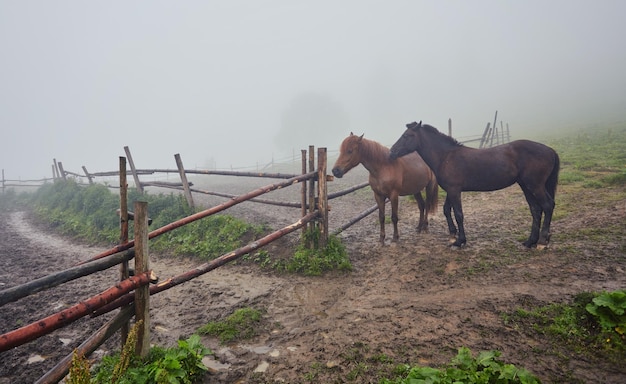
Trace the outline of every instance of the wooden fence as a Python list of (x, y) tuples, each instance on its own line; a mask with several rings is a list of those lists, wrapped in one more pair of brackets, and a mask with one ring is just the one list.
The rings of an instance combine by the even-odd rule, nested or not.
[[(91, 184), (98, 177), (120, 176), (120, 244), (102, 253), (95, 255), (73, 267), (0, 292), (0, 307), (35, 293), (115, 266), (120, 264), (120, 283), (95, 296), (58, 313), (0, 336), (0, 352), (22, 345), (88, 315), (94, 317), (119, 309), (119, 313), (79, 346), (76, 351), (88, 356), (110, 337), (121, 330), (123, 341), (128, 332), (129, 322), (133, 315), (142, 322), (136, 349), (139, 354), (146, 355), (149, 344), (149, 297), (195, 278), (268, 244), (299, 229), (319, 229), (321, 236), (319, 246), (324, 247), (329, 236), (328, 213), (328, 200), (343, 196), (370, 185), (366, 182), (332, 194), (327, 194), (327, 182), (333, 179), (327, 172), (327, 153), (325, 148), (318, 148), (316, 167), (314, 149), (311, 145), (308, 152), (302, 149), (302, 170), (300, 175), (209, 170), (185, 170), (179, 154), (174, 155), (178, 169), (136, 169), (129, 148), (124, 147), (127, 157), (120, 157), (120, 171), (91, 173), (83, 166), (84, 175)], [(148, 240), (195, 221), (225, 210), (245, 201), (301, 208), (301, 217), (298, 221), (247, 245), (222, 255), (187, 272), (155, 283), (157, 279), (149, 268), (147, 245)], [(227, 202), (209, 208), (149, 232), (146, 203), (135, 203), (134, 213), (129, 212), (126, 200), (127, 188), (127, 159), (135, 185), (141, 193), (146, 185), (182, 190), (190, 207), (194, 207), (193, 194), (208, 194), (229, 198)], [(258, 177), (281, 179), (285, 181), (270, 184), (241, 195), (235, 195), (195, 189), (187, 179), (188, 174)], [(256, 198), (277, 189), (297, 185), (301, 186), (301, 201), (297, 203), (282, 202)], [(36, 383), (57, 383), (68, 373), (72, 357), (70, 353)], [(179, 173), (181, 182), (142, 182), (139, 176), (160, 173)], [(373, 205), (338, 228), (335, 234), (345, 230), (376, 210), (377, 206)], [(53, 169), (54, 179), (64, 179), (69, 175), (76, 177), (84, 176), (63, 169), (63, 165), (55, 159)], [(491, 145), (496, 131), (486, 129), (481, 139), (481, 147)], [(131, 218), (135, 220), (134, 240), (128, 240), (128, 222)], [(135, 276), (129, 276), (128, 261), (135, 258)], [(3, 170), (1, 187), (12, 185), (5, 182)]]
[[(121, 281), (103, 292), (76, 305), (0, 336), (0, 353), (29, 342), (86, 316), (98, 316), (119, 308), (119, 313), (76, 348), (78, 352), (88, 356), (111, 336), (121, 329), (123, 333), (133, 315), (143, 322), (136, 350), (141, 354), (146, 353), (149, 343), (149, 320), (147, 316), (150, 296), (186, 282), (266, 245), (277, 239), (301, 228), (317, 227), (321, 234), (320, 246), (324, 246), (328, 235), (328, 206), (327, 181), (333, 178), (327, 175), (326, 148), (318, 148), (317, 169), (312, 147), (309, 147), (308, 171), (305, 150), (302, 154), (302, 175), (254, 175), (264, 177), (278, 177), (286, 180), (255, 189), (247, 193), (230, 198), (227, 202), (201, 211), (152, 231), (147, 231), (147, 211), (145, 203), (137, 202), (134, 208), (135, 231), (134, 240), (128, 241), (128, 222), (129, 218), (126, 200), (126, 158), (120, 157), (120, 244), (106, 251), (91, 257), (68, 269), (37, 279), (25, 284), (8, 288), (0, 292), (0, 306), (27, 296), (117, 265), (121, 265)], [(290, 187), (300, 183), (302, 200), (300, 204), (302, 216), (298, 221), (251, 243), (222, 255), (189, 271), (156, 283), (156, 278), (149, 268), (146, 246), (148, 240), (192, 222), (225, 210), (235, 205), (280, 188)], [(36, 383), (57, 383), (68, 373), (72, 357), (71, 353), (57, 363), (55, 367), (39, 379)], [(135, 258), (135, 275), (129, 277), (126, 263)], [(181, 171), (182, 185), (186, 184), (184, 176)], [(136, 169), (133, 178), (139, 175)]]
[[(88, 356), (110, 337), (121, 329), (123, 340), (128, 331), (128, 324), (133, 315), (143, 321), (138, 353), (145, 353), (149, 332), (149, 319), (147, 315), (149, 296), (181, 284), (210, 271), (268, 244), (277, 239), (298, 229), (317, 226), (322, 234), (320, 244), (324, 244), (328, 235), (328, 199), (340, 197), (367, 186), (366, 182), (331, 195), (327, 194), (326, 181), (333, 178), (326, 174), (327, 161), (325, 148), (318, 149), (318, 162), (316, 170), (313, 147), (309, 147), (309, 157), (306, 151), (302, 151), (302, 175), (218, 171), (184, 171), (179, 155), (175, 155), (181, 177), (181, 183), (155, 184), (160, 187), (183, 189), (189, 202), (193, 204), (192, 193), (204, 193), (230, 198), (225, 203), (209, 208), (150, 232), (146, 230), (145, 206), (135, 205), (134, 214), (129, 214), (126, 199), (126, 158), (120, 157), (120, 171), (106, 172), (106, 177), (116, 173), (120, 179), (120, 244), (88, 259), (71, 268), (37, 279), (25, 284), (0, 291), (0, 307), (30, 295), (121, 264), (121, 282), (99, 294), (67, 309), (0, 336), (0, 352), (25, 344), (88, 315), (96, 317), (120, 308), (120, 312), (77, 348), (78, 353)], [(192, 222), (227, 209), (244, 201), (252, 201), (301, 208), (301, 219), (248, 245), (232, 251), (180, 275), (171, 277), (148, 288), (148, 284), (157, 280), (146, 264), (148, 258), (143, 251), (146, 247), (137, 244), (138, 239), (150, 239)], [(193, 189), (186, 179), (186, 173), (217, 175), (277, 178), (284, 181), (265, 186), (239, 196)], [(260, 199), (256, 197), (278, 189), (296, 185), (301, 184), (301, 203), (289, 203)], [(60, 381), (68, 372), (72, 355), (68, 355), (36, 382), (39, 383), (54, 383)], [(137, 170), (131, 162), (131, 171), (138, 186), (155, 185), (141, 182), (139, 176), (159, 172), (172, 172), (172, 170)], [(135, 218), (135, 240), (128, 241), (128, 220)], [(374, 211), (371, 209), (351, 220), (339, 229), (344, 230)], [(135, 258), (135, 276), (129, 278), (128, 261)], [(138, 292), (143, 289), (149, 292), (138, 299)], [(72, 173), (59, 168), (58, 173), (67, 175)], [(90, 174), (91, 182), (99, 175)], [(130, 155), (129, 148), (124, 149)]]

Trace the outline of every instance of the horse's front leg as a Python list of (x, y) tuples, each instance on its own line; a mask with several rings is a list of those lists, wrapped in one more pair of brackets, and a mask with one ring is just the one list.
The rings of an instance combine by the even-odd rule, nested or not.
[(452, 216), (452, 205), (450, 200), (450, 196), (451, 195), (447, 194), (443, 207), (443, 212), (447, 222), (449, 228), (450, 238), (450, 243), (454, 242), (456, 241), (457, 229), (453, 221)]
[(449, 201), (451, 206), (454, 211), (454, 215), (458, 226), (458, 235), (455, 241), (450, 245), (456, 247), (463, 247), (466, 243), (466, 239), (464, 227), (464, 217), (462, 209), (461, 196), (460, 192), (452, 194), (451, 195), (449, 191), (445, 202), (447, 203)]
[(391, 219), (393, 226), (394, 231), (393, 234), (392, 242), (397, 242), (399, 238), (398, 227), (398, 204), (399, 198), (397, 194), (393, 194), (390, 199), (391, 201), (392, 212), (391, 215)]
[(384, 241), (386, 236), (385, 229), (385, 197), (375, 194), (375, 197), (378, 208), (379, 217), (380, 231), (380, 235), (379, 240), (382, 246), (383, 244), (384, 246)]

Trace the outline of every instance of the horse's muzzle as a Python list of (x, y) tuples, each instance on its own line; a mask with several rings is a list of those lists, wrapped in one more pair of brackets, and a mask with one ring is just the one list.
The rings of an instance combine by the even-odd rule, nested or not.
[(395, 160), (399, 157), (397, 153), (393, 151), (392, 150), (389, 154), (389, 159), (393, 161), (394, 160)]
[(342, 178), (344, 174), (342, 170), (336, 167), (337, 168), (333, 168), (332, 171), (333, 175), (338, 178)]

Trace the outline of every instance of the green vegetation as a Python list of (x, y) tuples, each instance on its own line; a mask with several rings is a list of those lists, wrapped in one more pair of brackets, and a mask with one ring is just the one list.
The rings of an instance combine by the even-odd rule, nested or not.
[(595, 317), (605, 333), (610, 334), (615, 331), (621, 338), (622, 342), (626, 331), (626, 291), (618, 291), (609, 292), (602, 292), (592, 299), (592, 302), (586, 305), (585, 309)]
[[(277, 264), (277, 268), (296, 273), (300, 273), (311, 276), (321, 275), (323, 272), (331, 270), (348, 271), (353, 269), (344, 246), (336, 236), (330, 236), (326, 245), (322, 250), (319, 245), (320, 233), (317, 229), (307, 231), (305, 235), (292, 258), (285, 262)], [(306, 246), (311, 243), (313, 246)]]
[(626, 185), (626, 126), (621, 125), (603, 130), (599, 129), (591, 130), (582, 130), (551, 140), (547, 143), (554, 148), (560, 156), (562, 169), (559, 179), (559, 186), (573, 184), (580, 187), (589, 188), (603, 188), (609, 186), (622, 186)]
[[(97, 367), (92, 382), (97, 383), (137, 384), (144, 383), (148, 384), (157, 383), (179, 383), (190, 384), (199, 382), (205, 373), (207, 369), (202, 362), (203, 357), (213, 353), (200, 343), (200, 336), (193, 335), (185, 340), (178, 340), (178, 347), (170, 348), (153, 347), (146, 358), (142, 359), (133, 354), (127, 364), (123, 361), (126, 357), (122, 354), (117, 354), (110, 356), (105, 356), (102, 361)], [(121, 369), (125, 364), (127, 368)]]
[(303, 374), (303, 379), (307, 382), (315, 383), (327, 380), (330, 374), (334, 378), (332, 382), (371, 382), (373, 376), (382, 384), (444, 383), (540, 383), (538, 379), (527, 370), (505, 363), (499, 359), (501, 353), (497, 351), (481, 351), (475, 359), (468, 347), (459, 347), (457, 356), (450, 363), (443, 367), (437, 368), (426, 366), (394, 363), (391, 357), (380, 351), (371, 351), (367, 344), (360, 342), (356, 342), (342, 354), (338, 360), (324, 363), (313, 362), (307, 372)]
[[(87, 242), (96, 243), (116, 244), (120, 238), (119, 217), (116, 212), (119, 207), (119, 197), (109, 191), (106, 186), (97, 184), (84, 186), (70, 180), (45, 184), (32, 194), (16, 195), (11, 189), (0, 198), (0, 207), (16, 206), (18, 202), (31, 206), (40, 219), (48, 223), (61, 234), (72, 236)], [(213, 215), (196, 221), (154, 238), (150, 245), (151, 250), (165, 252), (175, 255), (191, 256), (206, 260), (210, 260), (253, 241), (267, 231), (266, 226), (252, 225), (228, 215)], [(319, 249), (319, 230), (307, 232), (293, 255), (283, 256), (273, 259), (266, 250), (261, 250), (252, 256), (248, 255), (243, 258), (257, 263), (262, 267), (269, 267), (278, 271), (311, 275), (318, 275), (330, 270), (351, 270), (351, 265), (344, 246), (337, 237), (331, 236), (324, 249)], [(148, 201), (148, 213), (152, 221), (151, 229), (162, 227), (192, 214), (183, 196), (179, 194), (140, 195), (135, 189), (128, 189), (128, 206), (131, 211), (135, 201)], [(129, 234), (134, 229), (132, 220), (129, 224)], [(305, 246), (305, 244), (314, 244), (315, 249)]]
[[(120, 232), (119, 215), (115, 212), (119, 207), (119, 197), (110, 192), (106, 186), (97, 184), (85, 186), (70, 180), (45, 184), (35, 192), (21, 197), (34, 207), (34, 211), (40, 218), (62, 234), (72, 236), (87, 242), (113, 244), (119, 242)], [(251, 240), (263, 232), (264, 227), (251, 225), (230, 216), (222, 215), (214, 215), (194, 222), (158, 237), (151, 243), (151, 249), (157, 251), (167, 251), (177, 255), (197, 256), (203, 259), (212, 259), (241, 246), (243, 240)], [(178, 194), (141, 195), (134, 189), (129, 189), (128, 198), (128, 205), (131, 211), (135, 201), (148, 201), (148, 214), (153, 221), (151, 228), (159, 228), (193, 213), (182, 196)], [(129, 232), (132, 236), (133, 225), (132, 220), (129, 225)]]
[(505, 323), (512, 325), (519, 329), (533, 330), (539, 334), (551, 336), (556, 342), (562, 343), (579, 352), (594, 356), (602, 351), (609, 360), (622, 360), (626, 351), (626, 313), (626, 291), (618, 290), (611, 292), (603, 292), (599, 293), (583, 292), (575, 296), (572, 304), (552, 304), (538, 308), (526, 309), (518, 309), (512, 314), (503, 315)]
[(208, 370), (201, 361), (204, 356), (212, 354), (210, 350), (202, 346), (199, 335), (193, 335), (185, 340), (178, 340), (178, 347), (165, 349), (158, 347), (152, 347), (147, 357), (143, 359), (134, 353), (135, 344), (137, 339), (137, 331), (142, 322), (138, 322), (132, 327), (121, 353), (105, 356), (92, 373), (88, 362), (83, 355), (74, 352), (71, 366), (67, 382), (73, 384), (87, 384), (91, 383), (106, 384), (146, 384), (169, 383), (191, 384), (199, 382)]
[(350, 271), (352, 266), (345, 247), (337, 236), (330, 235), (327, 243), (325, 247), (321, 248), (319, 243), (320, 235), (319, 229), (306, 231), (294, 253), (287, 258), (273, 257), (265, 250), (261, 250), (253, 255), (247, 255), (242, 258), (245, 261), (251, 261), (256, 263), (263, 268), (269, 268), (281, 272), (297, 273), (309, 276), (318, 276), (328, 271)]
[(510, 364), (506, 364), (499, 360), (500, 352), (496, 351), (482, 351), (475, 359), (467, 347), (460, 347), (457, 355), (447, 367), (439, 369), (419, 366), (411, 367), (407, 366), (403, 367), (407, 372), (405, 377), (394, 380), (382, 380), (382, 384), (417, 384), (421, 383), (428, 384), (481, 383), (517, 383), (528, 384), (541, 382), (528, 371)]
[(245, 339), (249, 339), (257, 335), (256, 326), (261, 322), (261, 311), (250, 308), (242, 308), (237, 310), (222, 321), (210, 322), (200, 327), (197, 332), (202, 335), (206, 335), (217, 336), (221, 343), (225, 344), (234, 341)]

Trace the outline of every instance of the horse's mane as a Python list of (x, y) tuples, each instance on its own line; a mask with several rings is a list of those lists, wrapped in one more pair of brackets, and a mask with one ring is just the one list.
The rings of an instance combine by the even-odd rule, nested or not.
[(374, 159), (382, 161), (388, 161), (390, 149), (385, 146), (373, 140), (362, 138), (361, 141), (361, 149), (360, 149), (362, 157), (365, 157), (370, 159)]
[(438, 135), (442, 137), (442, 139), (444, 139), (451, 144), (455, 146), (464, 146), (463, 144), (459, 142), (455, 139), (441, 132), (434, 127), (428, 124), (423, 124), (422, 123), (421, 128)]

